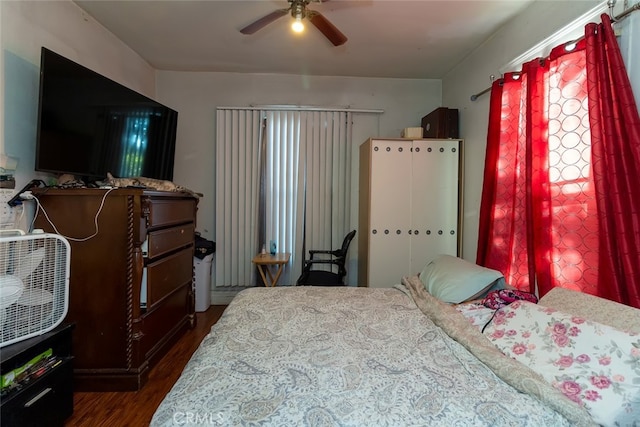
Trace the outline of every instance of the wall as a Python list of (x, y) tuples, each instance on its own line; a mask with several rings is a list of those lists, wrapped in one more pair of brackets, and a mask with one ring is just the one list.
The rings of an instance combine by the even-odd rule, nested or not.
[[(640, 11), (635, 11), (622, 20), (617, 27), (620, 31), (621, 35), (620, 40), (620, 47), (627, 70), (631, 80), (631, 84), (637, 106), (640, 106)], [(640, 4), (640, 0), (632, 0), (628, 6)]]
[[(419, 126), (421, 117), (440, 105), (441, 95), (441, 84), (439, 80), (419, 80), (254, 74), (190, 72), (172, 72), (158, 71), (157, 76), (157, 97), (160, 102), (170, 105), (179, 110), (179, 119), (174, 181), (206, 195), (200, 200), (198, 216), (198, 229), (206, 238), (215, 239), (215, 119), (217, 106), (290, 105), (350, 107), (356, 109), (381, 109), (385, 111), (379, 118), (379, 130), (377, 135), (362, 129), (377, 129), (377, 121), (366, 115), (357, 115), (354, 119), (354, 165), (352, 201), (357, 208), (357, 177), (358, 145), (371, 136), (399, 137), (403, 127)], [(353, 227), (357, 227), (357, 211), (351, 213)]]
[[(128, 87), (158, 100), (179, 111), (179, 121), (175, 181), (205, 194), (200, 207), (199, 224), (211, 238), (215, 217), (213, 212), (215, 163), (215, 107), (222, 105), (279, 104), (350, 106), (357, 108), (372, 108), (386, 110), (380, 121), (380, 131), (386, 136), (399, 136), (401, 128), (418, 125), (422, 116), (441, 104), (441, 85), (439, 81), (318, 77), (203, 73), (159, 72), (156, 85), (156, 71), (133, 51), (70, 1), (41, 1), (0, 2), (2, 57), (0, 77), (4, 82), (1, 106), (9, 106), (2, 115), (4, 125), (0, 138), (0, 153), (17, 158), (16, 187), (20, 188), (37, 175), (34, 171), (40, 52), (41, 46), (45, 46)], [(355, 138), (364, 140), (367, 136), (355, 134)], [(360, 117), (355, 121), (368, 122), (368, 118)]]
[(443, 105), (460, 110), (460, 132), (465, 141), (465, 185), (464, 218), (463, 253), (465, 259), (475, 261), (478, 236), (478, 218), (482, 186), (489, 108), (489, 93), (484, 95), (474, 102), (470, 101), (470, 96), (490, 86), (490, 74), (500, 78), (499, 70), (514, 59), (602, 2), (598, 1), (575, 1), (537, 1), (507, 24), (451, 71), (443, 79)]
[[(354, 117), (354, 139), (358, 143), (370, 136), (399, 136), (402, 128), (419, 125), (421, 117), (441, 104), (441, 82), (436, 80), (365, 79), (325, 77), (163, 72), (157, 72), (128, 47), (69, 0), (43, 2), (24, 0), (14, 2), (0, 1), (0, 79), (3, 83), (0, 99), (1, 116), (0, 153), (17, 158), (16, 188), (22, 188), (30, 179), (47, 177), (34, 172), (40, 53), (41, 46), (45, 46), (132, 89), (158, 100), (179, 111), (179, 121), (175, 181), (205, 194), (199, 209), (199, 228), (208, 237), (214, 237), (215, 106), (239, 106), (263, 104), (323, 105), (385, 110), (380, 117), (359, 114)], [(352, 224), (356, 224), (357, 212), (352, 212)], [(353, 157), (357, 165), (357, 145)], [(357, 201), (357, 190), (352, 198)]]
[[(133, 51), (98, 24), (71, 1), (0, 1), (0, 152), (19, 158), (16, 186), (21, 187), (33, 176), (36, 129), (40, 47), (45, 46), (125, 85), (169, 105), (180, 112), (175, 181), (204, 193), (199, 212), (199, 230), (205, 230), (205, 238), (214, 236), (215, 106), (240, 106), (252, 104), (284, 104), (345, 106), (385, 110), (379, 122), (379, 136), (398, 136), (402, 127), (418, 125), (420, 118), (437, 106), (444, 105), (460, 110), (461, 134), (466, 139), (464, 232), (463, 252), (465, 259), (475, 259), (489, 99), (487, 94), (473, 103), (469, 96), (489, 86), (491, 73), (498, 76), (501, 68), (525, 51), (599, 3), (601, 1), (538, 1), (510, 22), (457, 66), (441, 82), (432, 80), (366, 79), (330, 77), (251, 75), (214, 73), (156, 72)], [(354, 119), (364, 128), (378, 125), (363, 115)], [(633, 70), (639, 67), (639, 57), (631, 58), (626, 58)], [(629, 52), (637, 49), (631, 37), (623, 49)], [(632, 14), (636, 33), (640, 11)], [(634, 89), (638, 98), (640, 82), (636, 77)], [(363, 140), (369, 135), (357, 134), (353, 138)]]
[(2, 113), (0, 138), (0, 154), (5, 154), (18, 159), (16, 178), (16, 188), (21, 188), (30, 180), (37, 176), (34, 172), (40, 55), (41, 47), (44, 46), (104, 75), (150, 97), (155, 97), (155, 70), (132, 50), (82, 11), (76, 4), (70, 1), (23, 1), (0, 1), (0, 41), (1, 45), (0, 79), (3, 83), (0, 105), (5, 107)]

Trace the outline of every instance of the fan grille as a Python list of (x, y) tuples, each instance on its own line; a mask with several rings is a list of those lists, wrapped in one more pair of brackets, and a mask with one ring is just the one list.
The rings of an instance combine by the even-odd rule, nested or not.
[(34, 234), (0, 238), (0, 346), (2, 346), (44, 333), (52, 329), (62, 321), (67, 314), (70, 255), (69, 243), (63, 237), (53, 234)]

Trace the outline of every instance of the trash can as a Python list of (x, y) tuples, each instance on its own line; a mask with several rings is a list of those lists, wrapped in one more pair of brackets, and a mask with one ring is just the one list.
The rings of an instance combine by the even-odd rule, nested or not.
[(211, 306), (211, 283), (212, 263), (214, 254), (212, 253), (202, 258), (194, 257), (195, 281), (195, 312), (204, 312)]

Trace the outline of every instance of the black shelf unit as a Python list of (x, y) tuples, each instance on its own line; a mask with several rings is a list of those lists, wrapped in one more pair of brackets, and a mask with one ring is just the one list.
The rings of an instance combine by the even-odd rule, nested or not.
[(0, 373), (4, 374), (22, 366), (35, 357), (50, 348), (55, 356), (59, 358), (62, 362), (39, 377), (8, 393), (0, 398), (0, 422), (3, 427), (20, 426), (63, 426), (65, 421), (73, 412), (73, 399), (72, 336), (73, 324), (63, 324), (48, 332), (38, 336), (6, 346), (0, 349)]

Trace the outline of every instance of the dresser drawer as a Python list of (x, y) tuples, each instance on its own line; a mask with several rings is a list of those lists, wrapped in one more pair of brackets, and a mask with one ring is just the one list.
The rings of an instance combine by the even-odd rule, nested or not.
[(18, 427), (37, 426), (62, 426), (64, 422), (73, 412), (73, 381), (72, 360), (69, 356), (59, 366), (32, 383), (28, 385), (15, 396), (3, 400), (1, 418), (2, 426), (14, 426)]
[(192, 222), (195, 216), (197, 199), (168, 199), (148, 199), (148, 212), (147, 223), (148, 227), (158, 227), (182, 223)]
[(189, 321), (189, 317), (188, 313), (190, 304), (190, 286), (184, 285), (164, 299), (162, 304), (158, 304), (154, 310), (146, 313), (142, 318), (141, 330), (142, 334), (140, 344), (143, 357), (148, 359), (160, 348), (165, 345), (166, 341), (171, 339), (174, 333), (185, 326)]
[(192, 282), (193, 276), (193, 247), (189, 247), (181, 251), (151, 263), (147, 265), (147, 304), (148, 310), (153, 310), (154, 304), (156, 304), (177, 288)]
[(191, 223), (175, 227), (153, 231), (148, 234), (148, 258), (154, 258), (172, 251), (179, 248), (193, 244), (195, 231), (195, 226)]

